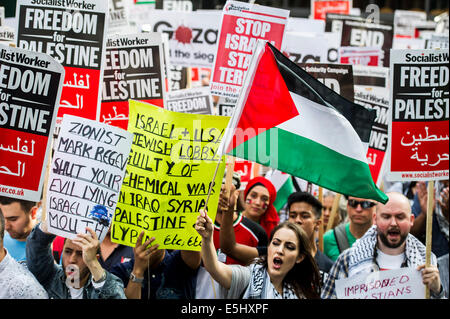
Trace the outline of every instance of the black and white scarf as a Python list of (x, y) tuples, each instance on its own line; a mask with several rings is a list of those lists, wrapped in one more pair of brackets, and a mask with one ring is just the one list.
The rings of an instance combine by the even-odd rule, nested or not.
[(277, 291), (271, 282), (269, 275), (266, 268), (262, 265), (257, 264), (253, 264), (250, 266), (251, 274), (250, 283), (243, 296), (243, 299), (298, 299), (298, 298), (293, 289), (288, 284), (284, 283), (283, 286), (283, 295), (281, 296)]

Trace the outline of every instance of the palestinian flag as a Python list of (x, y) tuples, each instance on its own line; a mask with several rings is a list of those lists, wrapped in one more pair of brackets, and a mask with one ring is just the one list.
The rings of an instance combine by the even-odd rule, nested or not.
[(260, 42), (255, 51), (242, 91), (222, 142), (222, 152), (236, 157), (253, 161), (301, 178), (319, 186), (339, 193), (386, 203), (388, 198), (375, 184), (372, 179), (366, 156), (372, 126), (377, 113), (347, 100), (318, 81), (285, 56), (269, 43)]
[(286, 204), (289, 195), (296, 191), (292, 180), (291, 175), (282, 172), (278, 170), (272, 170), (267, 173), (265, 177), (272, 182), (277, 192), (276, 198), (273, 204), (278, 213)]

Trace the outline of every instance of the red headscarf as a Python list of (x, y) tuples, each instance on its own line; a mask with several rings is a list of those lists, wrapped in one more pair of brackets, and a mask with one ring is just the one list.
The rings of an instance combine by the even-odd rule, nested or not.
[(270, 198), (268, 206), (265, 213), (261, 216), (260, 220), (260, 224), (265, 230), (267, 234), (268, 238), (270, 238), (270, 234), (273, 228), (278, 224), (280, 220), (276, 210), (273, 204), (276, 198), (277, 193), (275, 188), (273, 184), (267, 179), (263, 177), (259, 176), (260, 177), (256, 177), (249, 181), (244, 191), (244, 198), (246, 198), (251, 188), (253, 188), (257, 184), (261, 184), (268, 190)]

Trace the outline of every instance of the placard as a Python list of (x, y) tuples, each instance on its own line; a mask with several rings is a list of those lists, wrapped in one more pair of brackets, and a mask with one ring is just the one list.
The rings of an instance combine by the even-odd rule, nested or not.
[(216, 95), (237, 98), (247, 70), (254, 50), (259, 39), (270, 41), (277, 49), (281, 49), (283, 36), (289, 14), (289, 11), (281, 9), (246, 3), (235, 1), (227, 1), (223, 9), (222, 23), (220, 28), (218, 46), (211, 79), (211, 94)]
[(344, 20), (343, 23), (342, 30), (341, 47), (345, 47), (349, 46), (356, 47), (369, 47), (383, 49), (384, 55), (382, 58), (382, 66), (389, 67), (390, 51), (392, 47), (393, 35), (393, 26), (387, 24), (362, 22), (358, 21)]
[(35, 52), (47, 53), (64, 66), (65, 70), (65, 76), (58, 114), (57, 125), (64, 114), (69, 114), (95, 120), (99, 119), (101, 87), (103, 76), (104, 48), (105, 48), (108, 9), (108, 1), (100, 0), (66, 1), (57, 0), (53, 1), (18, 0), (16, 9), (17, 25), (17, 36), (16, 43), (18, 47)]
[(108, 26), (107, 32), (110, 34), (126, 34), (130, 27), (129, 22), (129, 14), (128, 3), (124, 0), (108, 0), (109, 2)]
[[(144, 241), (155, 236), (154, 244), (160, 244), (159, 248), (201, 251), (201, 238), (193, 227), (200, 209), (204, 208), (211, 183), (212, 189), (208, 203), (208, 214), (214, 221), (225, 167), (225, 158), (218, 155), (218, 149), (229, 119), (225, 117), (172, 112), (146, 103), (130, 100), (130, 118), (128, 131), (135, 134), (124, 180), (111, 229), (111, 238), (114, 242), (134, 247), (139, 234), (144, 231)], [(221, 160), (215, 179), (213, 177), (219, 160)]]
[(400, 268), (400, 269), (372, 272), (369, 274), (359, 274), (348, 278), (336, 280), (336, 292), (338, 299), (425, 299), (425, 287), (422, 281), (422, 276), (420, 272), (412, 268)]
[(349, 14), (352, 7), (352, 0), (335, 0), (331, 1), (325, 0), (311, 0), (311, 14), (313, 19), (326, 20), (326, 13), (332, 13)]
[(392, 50), (393, 59), (390, 66), (391, 74), (391, 80), (389, 138), (388, 148), (389, 152), (388, 179), (394, 181), (425, 181), (446, 179), (449, 175), (449, 80), (449, 50)]
[(88, 233), (85, 228), (88, 227), (95, 231), (101, 243), (108, 231), (118, 199), (119, 192), (121, 188), (130, 151), (133, 135), (125, 130), (95, 121), (69, 115), (64, 115), (52, 160), (47, 193), (47, 214), (46, 221), (49, 232), (70, 239), (74, 239), (78, 233)]
[(41, 193), (46, 171), (47, 162), (51, 152), (51, 144), (62, 88), (64, 76), (64, 69), (61, 65), (48, 55), (6, 46), (0, 44), (0, 195), (37, 202), (41, 199)]
[(162, 32), (168, 34), (169, 38), (169, 58), (170, 64), (188, 67), (201, 67), (212, 68), (216, 53), (218, 33), (221, 16), (220, 12), (181, 12), (161, 10), (156, 9), (149, 12), (145, 19), (139, 21), (142, 25), (142, 30), (148, 32)]
[(389, 80), (389, 68), (377, 67), (357, 66), (353, 66), (354, 86), (355, 93), (354, 102), (369, 108), (376, 110), (377, 114), (372, 128), (367, 155), (367, 160), (374, 182), (380, 187), (382, 182), (385, 168), (387, 145), (388, 147), (388, 125), (389, 119), (388, 115), (390, 103), (389, 102), (390, 97)]
[(209, 87), (202, 87), (198, 88), (195, 88), (180, 90), (174, 92), (170, 92), (168, 95), (167, 101), (164, 108), (170, 111), (186, 113), (197, 114), (204, 114), (213, 115), (213, 103)]
[(298, 65), (315, 78), (328, 87), (334, 91), (348, 100), (353, 102), (354, 98), (354, 90), (353, 69), (351, 65), (339, 64), (311, 63), (302, 63)]
[(139, 34), (119, 35), (112, 35), (108, 37), (106, 52), (106, 61), (104, 71), (104, 79), (102, 92), (101, 115), (101, 122), (125, 129), (128, 127), (128, 100), (131, 99), (139, 100), (163, 107), (165, 96), (164, 66), (162, 58), (163, 54), (161, 34), (155, 33), (137, 33)]

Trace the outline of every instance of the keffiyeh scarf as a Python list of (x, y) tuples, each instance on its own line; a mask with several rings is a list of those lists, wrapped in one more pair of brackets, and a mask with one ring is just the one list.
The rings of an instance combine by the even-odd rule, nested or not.
[(243, 296), (243, 299), (298, 299), (298, 298), (294, 291), (288, 284), (284, 283), (283, 286), (283, 296), (280, 295), (272, 284), (268, 273), (265, 267), (261, 265), (257, 264), (251, 264), (251, 274), (250, 283)]
[[(374, 252), (376, 248), (377, 240), (377, 229), (374, 224), (364, 235), (364, 236), (357, 240), (353, 246), (351, 247), (352, 251), (349, 258), (348, 271), (348, 277), (364, 271), (370, 271), (375, 270), (373, 260)], [(406, 241), (405, 254), (408, 266), (409, 267), (416, 267), (425, 263), (426, 253), (426, 247), (416, 238), (412, 235), (408, 234)], [(435, 264), (435, 257), (432, 253), (432, 263)]]

